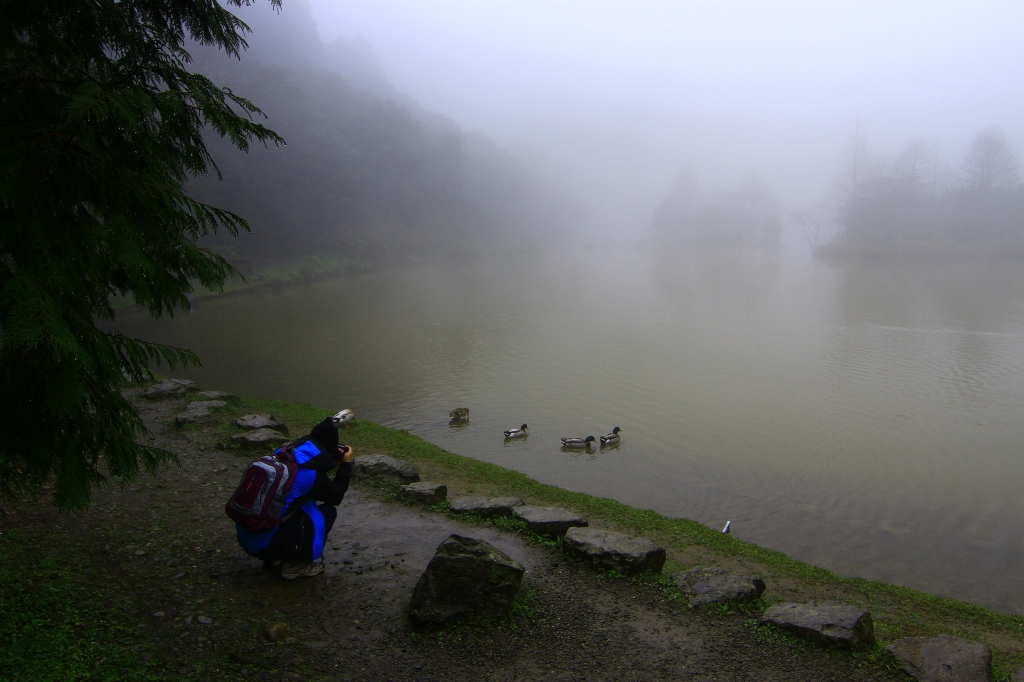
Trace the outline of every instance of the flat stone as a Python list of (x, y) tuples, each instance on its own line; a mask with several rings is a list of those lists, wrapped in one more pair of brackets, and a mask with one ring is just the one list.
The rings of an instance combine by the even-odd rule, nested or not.
[(288, 428), (284, 423), (276, 420), (273, 415), (267, 414), (252, 414), (245, 415), (235, 421), (236, 425), (247, 430), (252, 430), (264, 428), (278, 431), (282, 433), (288, 433)]
[(520, 586), (525, 571), (524, 567), (485, 541), (458, 535), (451, 535), (439, 545), (435, 554), (414, 588), (409, 611), (410, 619), (419, 624), (440, 624), (463, 619), (474, 620), (499, 619), (505, 616)]
[(613, 531), (576, 527), (568, 530), (563, 540), (563, 548), (571, 555), (584, 560), (597, 570), (613, 570), (623, 575), (630, 576), (648, 571), (661, 572), (667, 556), (664, 549), (648, 539), (636, 537)]
[[(893, 655), (907, 673), (921, 682), (989, 682), (991, 674), (991, 652), (989, 647), (969, 640), (948, 635), (941, 635), (934, 637), (912, 637), (899, 640), (888, 646), (885, 650)], [(1011, 679), (1015, 681), (1021, 678), (1016, 673)]]
[(193, 401), (188, 404), (186, 411), (204, 409), (209, 410), (220, 409), (226, 407), (227, 402), (220, 400), (206, 400), (202, 401)]
[(203, 616), (198, 616), (197, 620), (198, 620), (199, 623), (208, 625), (212, 623), (212, 621), (209, 617)]
[(554, 537), (564, 536), (571, 527), (588, 527), (588, 521), (576, 513), (559, 508), (523, 505), (514, 507), (513, 514), (518, 518), (526, 522), (529, 529), (538, 535), (546, 535)]
[(232, 440), (245, 446), (256, 447), (269, 444), (276, 445), (292, 440), (289, 437), (269, 428), (261, 428), (231, 437)]
[(411, 464), (382, 454), (374, 454), (355, 457), (353, 464), (353, 476), (360, 478), (371, 478), (404, 484), (420, 481), (419, 474)]
[(870, 613), (866, 610), (855, 606), (830, 602), (811, 602), (806, 604), (792, 603), (775, 605), (766, 610), (760, 621), (762, 625), (771, 624), (820, 643), (852, 648), (874, 642), (873, 624)]
[(1024, 666), (1013, 673), (1010, 679), (1010, 682), (1024, 682)]
[(449, 508), (453, 513), (474, 513), (483, 517), (506, 516), (512, 516), (513, 508), (524, 505), (523, 499), (512, 497), (489, 498), (483, 497), (463, 496), (451, 501)]
[(160, 399), (180, 396), (188, 392), (194, 392), (199, 390), (198, 386), (194, 381), (179, 379), (171, 379), (158, 382), (140, 392), (140, 396), (151, 399)]
[(189, 409), (175, 416), (175, 421), (178, 426), (182, 426), (187, 424), (202, 423), (206, 423), (213, 420), (213, 416), (207, 408), (199, 407), (201, 408)]
[(205, 391), (197, 393), (197, 397), (201, 397), (207, 400), (218, 400), (237, 405), (241, 402), (241, 398), (234, 394), (221, 391)]
[(675, 575), (673, 579), (680, 592), (689, 596), (689, 606), (694, 607), (713, 603), (753, 601), (759, 598), (765, 590), (765, 584), (761, 577), (733, 574), (721, 568), (699, 566)]
[(407, 497), (428, 505), (436, 505), (446, 500), (447, 496), (447, 488), (445, 484), (426, 482), (418, 482), (401, 486), (402, 493)]

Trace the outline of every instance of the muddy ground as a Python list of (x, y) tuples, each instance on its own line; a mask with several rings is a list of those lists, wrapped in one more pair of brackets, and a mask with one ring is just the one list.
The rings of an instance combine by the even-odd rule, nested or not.
[[(555, 548), (535, 544), (486, 524), (462, 523), (415, 506), (385, 501), (377, 489), (353, 485), (341, 507), (325, 553), (326, 573), (316, 578), (285, 581), (240, 550), (223, 506), (250, 457), (214, 448), (217, 437), (202, 429), (180, 429), (171, 423), (178, 401), (138, 402), (157, 444), (179, 455), (181, 466), (161, 469), (155, 479), (145, 476), (127, 491), (103, 490), (87, 512), (63, 517), (47, 508), (13, 514), (5, 523), (26, 528), (39, 524), (58, 524), (70, 530), (69, 552), (89, 557), (112, 602), (128, 604), (138, 624), (132, 635), (141, 665), (165, 671), (171, 678), (285, 680), (777, 680), (838, 681), (906, 678), (850, 657), (767, 634), (742, 613), (708, 609), (694, 611), (671, 597), (663, 584), (602, 577), (564, 558)], [(488, 540), (527, 567), (523, 588), (530, 596), (514, 618), (491, 628), (461, 626), (426, 633), (411, 628), (404, 611), (414, 585), (438, 544), (452, 532)], [(288, 639), (270, 643), (263, 633), (272, 623), (286, 623)]]

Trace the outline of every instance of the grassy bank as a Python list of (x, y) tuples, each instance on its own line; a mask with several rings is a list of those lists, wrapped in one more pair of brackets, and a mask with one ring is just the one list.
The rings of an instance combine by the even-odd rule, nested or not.
[[(607, 498), (601, 498), (540, 483), (520, 473), (443, 450), (411, 434), (358, 419), (342, 432), (342, 439), (363, 454), (381, 452), (410, 462), (420, 471), (422, 479), (446, 483), (453, 492), (486, 495), (516, 495), (528, 503), (568, 508), (587, 516), (591, 526), (618, 530), (651, 538), (668, 549), (667, 573), (696, 564), (715, 565), (762, 574), (769, 586), (763, 601), (768, 605), (784, 601), (837, 600), (870, 608), (881, 646), (907, 636), (955, 635), (988, 644), (993, 652), (995, 680), (1007, 679), (1012, 671), (1024, 665), (1024, 617), (1000, 614), (970, 603), (938, 597), (915, 590), (871, 580), (844, 577), (759, 546), (716, 531), (693, 521), (666, 517), (649, 510), (638, 509)], [(228, 408), (231, 414), (269, 412), (290, 425), (295, 433), (302, 433), (331, 413), (325, 410), (299, 404), (265, 400), (244, 400), (240, 406)], [(239, 431), (228, 418), (218, 427), (226, 436)]]
[[(260, 453), (231, 447), (230, 436), (242, 432), (232, 421), (240, 414), (267, 412), (286, 422), (296, 436), (330, 414), (326, 410), (281, 401), (245, 400), (217, 412), (215, 424), (170, 428), (172, 448), (181, 453), (181, 468), (171, 466), (120, 491), (108, 489), (97, 493), (93, 507), (79, 514), (57, 515), (43, 498), (7, 508), (11, 515), (0, 523), (0, 680), (79, 680), (252, 679), (253, 669), (281, 676), (296, 669), (280, 656), (289, 646), (262, 642), (262, 628), (279, 620), (289, 621), (301, 637), (303, 620), (287, 610), (318, 603), (344, 583), (321, 582), (309, 603), (297, 601), (291, 582), (263, 583), (247, 569), (239, 574), (233, 532), (223, 517), (223, 502), (244, 464)], [(1024, 619), (874, 581), (845, 578), (685, 520), (669, 518), (609, 500), (538, 483), (517, 472), (448, 452), (406, 433), (358, 419), (341, 436), (361, 454), (380, 452), (411, 462), (424, 479), (447, 483), (451, 494), (516, 495), (531, 503), (569, 508), (586, 515), (591, 525), (639, 534), (661, 542), (668, 550), (667, 574), (695, 564), (709, 564), (762, 574), (769, 587), (762, 600), (741, 609), (724, 609), (711, 616), (744, 620), (753, 626), (762, 608), (785, 600), (834, 599), (870, 608), (881, 644), (857, 664), (893, 666), (880, 651), (885, 644), (905, 636), (950, 633), (986, 643), (993, 648), (995, 680), (1004, 680), (1024, 663)], [(332, 658), (318, 669), (300, 670), (305, 679), (340, 680)], [(164, 425), (176, 408), (170, 401), (160, 422)], [(756, 628), (765, 639), (789, 636)], [(213, 619), (213, 625), (198, 626), (191, 616)], [(209, 450), (218, 441), (229, 444), (227, 452)], [(185, 648), (180, 636), (206, 646)], [(673, 590), (670, 583), (662, 578), (657, 589)], [(310, 624), (308, 637), (323, 638)], [(514, 523), (505, 522), (504, 530), (519, 531)]]

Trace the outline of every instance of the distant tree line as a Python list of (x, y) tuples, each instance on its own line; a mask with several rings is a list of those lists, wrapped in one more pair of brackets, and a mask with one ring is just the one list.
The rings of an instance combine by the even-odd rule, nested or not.
[(770, 187), (756, 175), (751, 175), (738, 185), (725, 191), (709, 192), (702, 190), (692, 169), (687, 169), (680, 173), (668, 195), (655, 210), (653, 225), (656, 237), (664, 242), (695, 247), (756, 248), (775, 248), (780, 240), (783, 228), (782, 216), (779, 202)]
[(835, 218), (837, 228), (835, 239), (818, 250), (822, 255), (953, 250), (979, 248), (1024, 247), (1024, 191), (1017, 152), (997, 127), (978, 132), (955, 171), (941, 167), (936, 149), (923, 140), (913, 140), (893, 159), (872, 155), (862, 136), (854, 135), (837, 179), (838, 207)]
[(190, 191), (199, 199), (248, 217), (253, 233), (240, 240), (214, 236), (209, 245), (232, 258), (273, 258), (328, 252), (369, 259), (474, 252), (525, 245), (545, 239), (552, 225), (567, 225), (577, 211), (557, 188), (542, 186), (510, 155), (483, 134), (465, 132), (449, 120), (421, 109), (414, 103), (354, 85), (353, 80), (326, 69), (298, 65), (272, 66), (256, 59), (230, 60), (200, 52), (196, 63), (203, 72), (257, 102), (288, 145), (241, 154), (217, 138), (209, 142), (222, 177), (212, 174), (191, 182)]

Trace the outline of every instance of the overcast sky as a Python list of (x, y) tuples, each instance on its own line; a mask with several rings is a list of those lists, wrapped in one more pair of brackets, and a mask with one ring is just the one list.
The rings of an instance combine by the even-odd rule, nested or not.
[(894, 154), (911, 137), (922, 136), (937, 144), (953, 164), (977, 129), (997, 123), (1020, 148), (1024, 135), (1024, 2), (903, 2), (889, 1), (827, 2), (733, 1), (679, 2), (521, 1), (312, 0), (314, 16), (323, 39), (362, 35), (376, 51), (395, 88), (466, 127), (483, 130), (512, 151), (544, 162), (587, 192), (615, 204), (609, 220), (631, 220), (665, 192), (678, 170), (691, 164), (707, 185), (727, 184), (752, 171), (762, 174), (794, 208), (828, 192), (839, 152), (856, 125), (867, 134), (875, 150)]

